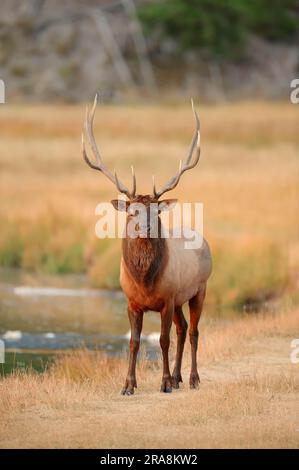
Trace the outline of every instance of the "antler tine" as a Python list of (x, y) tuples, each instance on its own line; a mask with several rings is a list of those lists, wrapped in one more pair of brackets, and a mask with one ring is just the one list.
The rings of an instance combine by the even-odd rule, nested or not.
[(134, 171), (132, 169), (133, 188), (131, 193), (126, 186), (119, 180), (115, 171), (114, 170), (114, 175), (104, 164), (96, 143), (93, 131), (93, 124), (97, 103), (97, 93), (90, 113), (87, 107), (86, 112), (86, 118), (84, 124), (85, 131), (91, 148), (96, 159), (97, 164), (92, 163), (89, 159), (86, 152), (84, 139), (84, 135), (82, 133), (82, 149), (83, 157), (87, 164), (92, 168), (100, 171), (117, 187), (118, 191), (125, 194), (130, 199), (134, 198), (136, 191), (136, 179)]
[(158, 196), (156, 189), (155, 182), (155, 177), (156, 176), (152, 175), (152, 179), (153, 191), (153, 195), (156, 199)]
[[(191, 99), (191, 103), (193, 112), (195, 117), (196, 127), (187, 156), (183, 165), (181, 160), (180, 162), (179, 169), (175, 176), (171, 177), (165, 185), (157, 192), (155, 186), (153, 179), (153, 193), (154, 197), (158, 199), (162, 194), (175, 188), (179, 182), (180, 178), (185, 171), (194, 168), (197, 164), (199, 160), (200, 156), (200, 123), (198, 115), (194, 107), (193, 99)], [(196, 153), (193, 163), (192, 158), (194, 151), (196, 145)]]
[(200, 123), (198, 115), (194, 106), (193, 98), (191, 98), (191, 103), (192, 109), (194, 116), (196, 124), (196, 128), (194, 132), (192, 140), (190, 146), (189, 152), (186, 159), (186, 164), (189, 164), (193, 154), (194, 149), (198, 139), (198, 134), (200, 130)]
[(85, 129), (88, 139), (89, 143), (96, 158), (98, 164), (100, 165), (101, 161), (101, 157), (97, 146), (95, 140), (93, 132), (93, 123), (96, 105), (97, 103), (97, 95), (96, 93), (91, 113), (90, 115), (89, 110), (87, 106), (86, 107), (86, 116), (84, 124)]
[(133, 198), (135, 194), (129, 192), (129, 191), (123, 183), (119, 180), (115, 169), (114, 168), (114, 172), (115, 184), (117, 188), (120, 193), (124, 193), (129, 199), (132, 199)]
[(96, 94), (91, 112), (91, 114), (87, 107), (86, 110), (85, 129), (88, 141), (95, 157), (96, 157), (97, 165), (93, 165), (93, 168), (98, 170), (105, 174), (115, 185), (114, 175), (107, 169), (103, 163), (101, 156), (96, 143), (93, 131), (93, 124), (97, 102), (97, 94)]
[(136, 177), (135, 172), (133, 164), (131, 167), (132, 175), (132, 197), (134, 197), (136, 193)]
[(133, 187), (131, 192), (129, 192), (123, 183), (119, 180), (115, 169), (114, 168), (114, 173), (115, 183), (117, 188), (119, 192), (126, 194), (129, 199), (135, 198), (134, 197), (136, 193), (136, 178), (133, 165), (132, 167), (131, 165), (132, 173)]
[(84, 136), (83, 132), (82, 134), (82, 151), (83, 157), (87, 164), (93, 169), (98, 169), (98, 167), (91, 162), (88, 158), (85, 147)]

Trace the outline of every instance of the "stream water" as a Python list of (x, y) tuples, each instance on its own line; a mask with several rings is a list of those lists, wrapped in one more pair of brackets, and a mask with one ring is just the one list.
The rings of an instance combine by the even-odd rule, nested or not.
[[(88, 288), (85, 276), (65, 276), (57, 278), (48, 278), (43, 276), (31, 275), (14, 270), (1, 270), (0, 272), (0, 340), (4, 341), (5, 351), (5, 363), (0, 365), (0, 370), (5, 373), (16, 367), (25, 367), (30, 364), (38, 370), (43, 369), (48, 360), (60, 351), (83, 347), (100, 349), (112, 354), (118, 354), (128, 347), (129, 331), (125, 297), (121, 291), (113, 291), (92, 289)], [(149, 356), (155, 355), (159, 349), (160, 316), (156, 313), (148, 313), (144, 322), (143, 335), (143, 343)]]

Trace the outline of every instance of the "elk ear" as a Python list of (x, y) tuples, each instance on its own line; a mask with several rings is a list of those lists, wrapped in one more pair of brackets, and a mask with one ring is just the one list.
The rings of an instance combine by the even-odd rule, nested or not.
[(161, 201), (158, 205), (159, 213), (164, 211), (168, 211), (173, 209), (177, 202), (177, 199), (168, 199)]
[(126, 212), (131, 202), (119, 199), (114, 199), (110, 201), (113, 206), (116, 210), (123, 211), (125, 211)]

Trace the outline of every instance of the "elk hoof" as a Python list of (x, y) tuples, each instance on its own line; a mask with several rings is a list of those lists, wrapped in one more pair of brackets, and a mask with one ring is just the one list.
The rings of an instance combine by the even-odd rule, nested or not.
[(181, 374), (176, 374), (172, 375), (172, 387), (175, 389), (179, 389), (179, 385), (180, 381), (181, 383), (183, 382)]
[(134, 389), (127, 389), (123, 388), (121, 392), (122, 395), (126, 395), (129, 396), (134, 394)]
[(137, 387), (137, 386), (136, 382), (129, 382), (127, 381), (126, 380), (125, 385), (121, 392), (122, 395), (126, 395), (129, 396), (134, 394), (134, 388)]
[(200, 379), (198, 373), (193, 374), (191, 373), (189, 382), (190, 386), (190, 389), (198, 389), (199, 387)]
[(169, 379), (163, 379), (162, 382), (160, 391), (164, 393), (171, 393), (172, 391), (172, 387), (171, 380)]

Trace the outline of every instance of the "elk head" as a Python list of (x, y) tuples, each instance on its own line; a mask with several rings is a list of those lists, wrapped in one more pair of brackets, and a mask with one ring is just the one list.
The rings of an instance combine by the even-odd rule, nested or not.
[[(103, 173), (116, 187), (119, 193), (125, 194), (128, 200), (113, 199), (111, 202), (116, 210), (125, 211), (127, 214), (127, 226), (131, 223), (136, 223), (135, 227), (134, 234), (143, 238), (147, 237), (153, 233), (160, 233), (161, 222), (159, 216), (162, 211), (170, 210), (174, 206), (177, 201), (176, 199), (167, 199), (160, 201), (160, 197), (165, 193), (175, 188), (178, 184), (183, 173), (195, 167), (199, 161), (200, 155), (200, 126), (199, 119), (192, 100), (191, 101), (196, 125), (188, 153), (184, 161), (180, 160), (179, 167), (177, 173), (168, 180), (160, 190), (156, 189), (154, 175), (153, 178), (153, 191), (151, 195), (136, 195), (136, 178), (133, 166), (131, 167), (132, 171), (132, 189), (130, 190), (119, 179), (116, 172), (112, 173), (104, 164), (96, 143), (93, 131), (93, 125), (97, 102), (97, 96), (96, 94), (91, 112), (87, 108), (84, 128), (89, 144), (96, 160), (96, 163), (91, 162), (87, 155), (84, 140), (84, 134), (82, 134), (82, 146), (83, 158), (90, 167)], [(196, 148), (195, 157), (193, 158), (194, 151)]]

